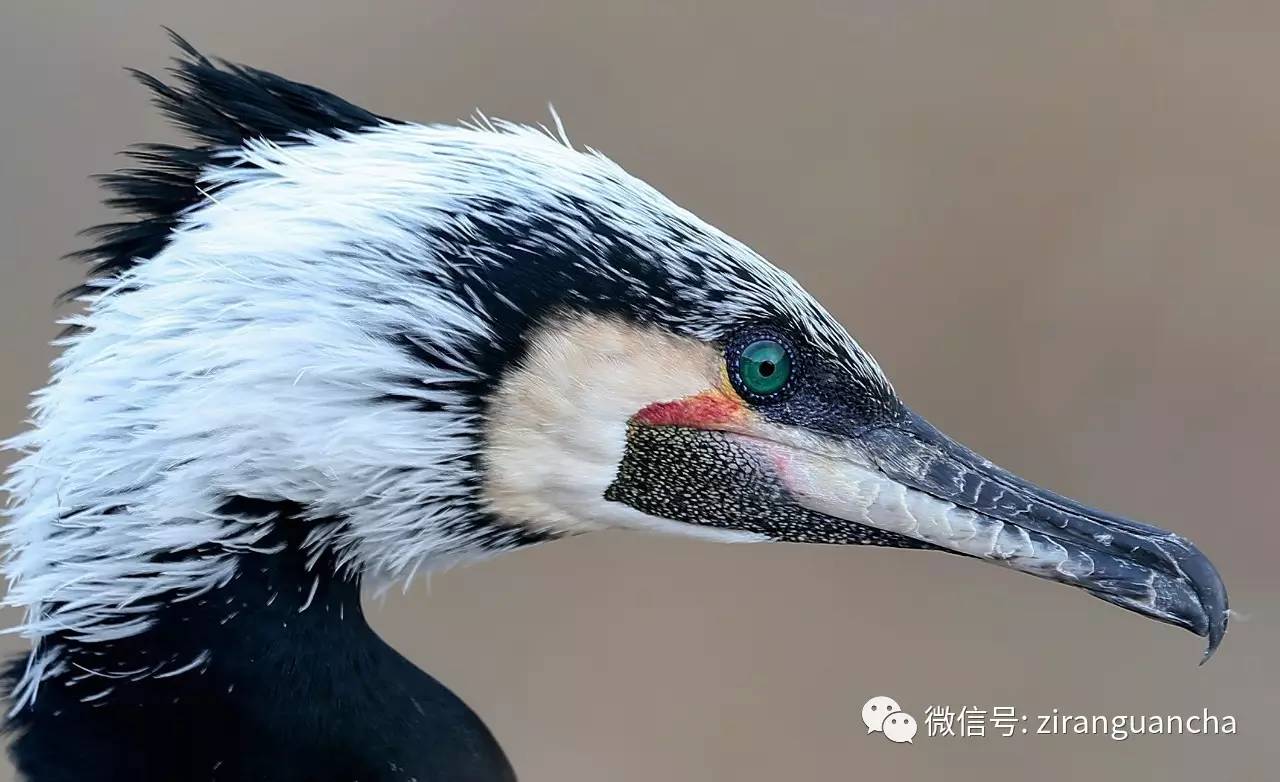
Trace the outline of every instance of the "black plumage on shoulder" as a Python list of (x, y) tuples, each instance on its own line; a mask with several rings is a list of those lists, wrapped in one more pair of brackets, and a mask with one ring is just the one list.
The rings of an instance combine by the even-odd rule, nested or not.
[[(147, 633), (85, 647), (70, 634), (48, 640), (61, 648), (75, 650), (67, 674), (44, 687), (35, 701), (5, 720), (10, 754), (26, 780), (93, 780), (97, 782), (351, 782), (429, 782), (516, 782), (513, 770), (487, 727), (463, 701), (380, 639), (366, 621), (361, 604), (359, 578), (344, 576), (333, 552), (308, 552), (301, 505), (231, 496), (220, 511), (246, 518), (270, 519), (271, 531), (238, 561), (237, 575), (214, 593), (189, 599), (159, 599)], [(23, 677), (27, 659), (23, 656), (0, 668), (0, 685), (11, 689)], [(199, 546), (173, 557), (200, 556)], [(198, 672), (186, 676), (172, 674), (185, 666)]]
[[(92, 278), (115, 274), (159, 253), (165, 246), (182, 213), (211, 195), (211, 189), (201, 184), (201, 176), (220, 152), (238, 147), (255, 138), (287, 144), (306, 132), (334, 136), (397, 120), (379, 116), (326, 91), (261, 70), (207, 57), (170, 29), (171, 38), (181, 51), (170, 71), (176, 83), (171, 85), (152, 75), (131, 68), (130, 72), (153, 93), (153, 102), (179, 127), (192, 137), (194, 145), (139, 144), (124, 153), (138, 165), (99, 177), (109, 194), (104, 203), (132, 214), (134, 219), (94, 226), (83, 233), (96, 239), (92, 246), (70, 255), (90, 261)], [(90, 289), (80, 285), (65, 295), (70, 299)]]

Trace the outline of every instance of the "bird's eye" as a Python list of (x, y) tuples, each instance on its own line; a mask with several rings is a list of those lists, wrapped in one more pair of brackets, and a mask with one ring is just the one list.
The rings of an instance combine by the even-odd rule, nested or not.
[(745, 397), (759, 399), (773, 397), (785, 388), (790, 378), (792, 366), (791, 354), (786, 345), (775, 338), (755, 338), (736, 351), (736, 371), (731, 374)]

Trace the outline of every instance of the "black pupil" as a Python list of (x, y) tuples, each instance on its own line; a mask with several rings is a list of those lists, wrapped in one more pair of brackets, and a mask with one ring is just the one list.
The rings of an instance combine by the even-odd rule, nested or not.
[(772, 361), (762, 361), (758, 370), (763, 377), (770, 377), (774, 372), (776, 367)]

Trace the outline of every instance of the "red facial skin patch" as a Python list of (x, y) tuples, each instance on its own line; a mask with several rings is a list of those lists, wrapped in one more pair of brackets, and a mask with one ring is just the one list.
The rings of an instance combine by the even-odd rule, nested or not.
[(678, 426), (709, 429), (742, 422), (747, 414), (747, 409), (743, 403), (718, 391), (706, 391), (695, 395), (671, 401), (653, 403), (641, 410), (632, 417), (632, 422), (654, 426)]

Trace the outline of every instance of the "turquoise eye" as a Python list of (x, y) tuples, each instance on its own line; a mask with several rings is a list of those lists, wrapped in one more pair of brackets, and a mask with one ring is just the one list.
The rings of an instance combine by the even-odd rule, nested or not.
[(754, 395), (767, 396), (777, 393), (785, 386), (789, 378), (791, 369), (791, 358), (786, 348), (778, 341), (767, 339), (760, 339), (750, 343), (740, 352), (738, 360), (738, 373), (745, 390)]

